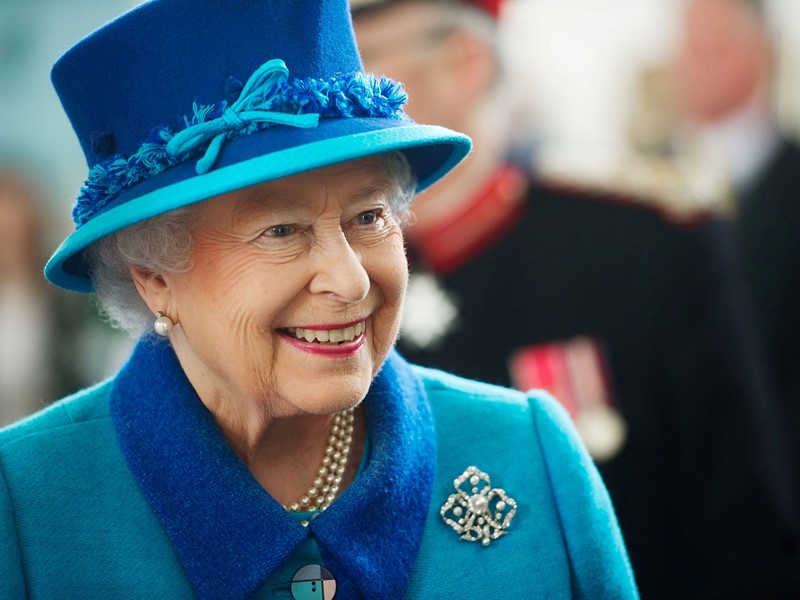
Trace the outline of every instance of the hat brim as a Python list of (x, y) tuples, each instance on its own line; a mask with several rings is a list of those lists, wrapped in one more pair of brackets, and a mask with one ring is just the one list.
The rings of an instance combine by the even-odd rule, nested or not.
[(442, 177), (468, 154), (472, 144), (468, 137), (440, 126), (418, 125), (408, 121), (364, 118), (324, 120), (313, 130), (279, 127), (230, 141), (220, 155), (216, 168), (202, 175), (195, 174), (195, 160), (190, 160), (141, 183), (119, 197), (67, 238), (56, 251), (45, 266), (45, 275), (50, 282), (67, 289), (83, 292), (94, 292), (82, 252), (97, 241), (128, 226), (166, 212), (250, 186), (339, 163), (393, 151), (400, 151), (405, 154), (418, 181), (417, 192), (421, 191)]

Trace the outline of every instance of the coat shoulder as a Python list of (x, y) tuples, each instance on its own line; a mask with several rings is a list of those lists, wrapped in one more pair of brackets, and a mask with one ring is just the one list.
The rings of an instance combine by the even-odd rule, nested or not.
[(462, 377), (438, 370), (414, 365), (414, 369), (422, 381), (434, 411), (449, 408), (451, 404), (457, 403), (459, 414), (479, 419), (493, 417), (523, 420), (529, 424), (542, 416), (554, 417), (559, 421), (567, 415), (560, 404), (549, 394), (542, 390), (532, 390), (525, 392)]
[(109, 398), (113, 380), (106, 380), (94, 386), (87, 388), (56, 402), (31, 416), (10, 425), (0, 430), (0, 450), (4, 451), (16, 442), (21, 440), (39, 436), (58, 429), (67, 428), (82, 423), (109, 418)]
[[(437, 472), (427, 531), (417, 564), (423, 563), (412, 587), (413, 597), (442, 597), (442, 582), (459, 581), (472, 591), (485, 589), (490, 596), (502, 588), (506, 596), (520, 597), (519, 573), (525, 573), (525, 597), (564, 597), (593, 598), (637, 598), (637, 592), (621, 535), (607, 492), (565, 410), (547, 393), (536, 389), (525, 393), (452, 375), (444, 372), (415, 366), (431, 406), (437, 430)], [(457, 479), (472, 465), (491, 478), (491, 485), (511, 497), (519, 507), (506, 539), (499, 541), (505, 553), (482, 557), (480, 569), (463, 569), (477, 559), (476, 547), (456, 538), (451, 530), (442, 525), (442, 501), (451, 499)], [(442, 565), (441, 550), (448, 547), (448, 569)], [(504, 584), (483, 576), (487, 569), (495, 573)], [(448, 574), (450, 565), (458, 565), (458, 574)]]
[(414, 364), (413, 368), (422, 381), (426, 391), (433, 401), (452, 395), (465, 395), (478, 400), (486, 400), (499, 401), (513, 405), (521, 405), (527, 402), (524, 394), (515, 390), (475, 380), (469, 379), (443, 371)]

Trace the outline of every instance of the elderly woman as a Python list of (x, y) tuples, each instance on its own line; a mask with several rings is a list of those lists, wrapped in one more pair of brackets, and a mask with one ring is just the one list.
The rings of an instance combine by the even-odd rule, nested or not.
[(396, 83), (362, 73), (344, 0), (154, 0), (122, 16), (73, 47), (54, 67), (53, 80), (89, 161), (90, 173), (73, 212), (77, 227), (45, 267), (49, 281), (70, 289), (96, 292), (114, 321), (141, 337), (127, 365), (111, 380), (73, 396), (0, 433), (0, 598), (367, 598), (371, 599), (477, 597), (634, 598), (637, 594), (617, 523), (603, 485), (565, 417), (552, 400), (534, 392), (530, 396), (407, 365), (393, 350), (408, 275), (401, 228), (413, 193), (437, 180), (467, 153), (469, 140), (442, 127), (415, 125), (402, 112), (404, 93)]

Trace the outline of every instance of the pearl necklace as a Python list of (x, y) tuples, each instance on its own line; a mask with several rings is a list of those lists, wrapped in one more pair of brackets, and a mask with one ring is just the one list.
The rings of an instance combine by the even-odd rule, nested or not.
[(352, 444), (354, 425), (354, 409), (351, 408), (336, 414), (333, 419), (333, 425), (317, 476), (300, 500), (283, 507), (287, 510), (293, 512), (315, 510), (323, 511), (327, 509), (336, 497), (340, 489), (340, 485), (348, 462)]

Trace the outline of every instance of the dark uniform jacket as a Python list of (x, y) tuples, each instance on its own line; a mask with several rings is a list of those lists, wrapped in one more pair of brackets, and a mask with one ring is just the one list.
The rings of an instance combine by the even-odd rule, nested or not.
[[(643, 598), (768, 598), (800, 593), (791, 536), (793, 501), (785, 490), (789, 466), (781, 462), (769, 383), (763, 375), (741, 279), (731, 267), (734, 256), (730, 224), (708, 219), (678, 227), (648, 208), (530, 184), (522, 208), (501, 234), (494, 231), (480, 254), (436, 277), (439, 287), (459, 314), (447, 331), (422, 348), (401, 336), (400, 349), (410, 360), (494, 383), (511, 384), (510, 359), (520, 348), (589, 335), (605, 353), (613, 403), (628, 425), (628, 437), (620, 451), (600, 467), (616, 507)], [(417, 260), (412, 278), (426, 270)]]
[[(737, 225), (738, 243), (747, 284), (756, 310), (756, 323), (762, 334), (768, 363), (788, 417), (789, 432), (796, 432), (800, 423), (800, 312), (796, 303), (800, 294), (800, 148), (794, 143), (783, 140), (776, 152), (749, 187), (740, 191)], [(800, 444), (795, 443), (796, 452), (800, 455)]]

